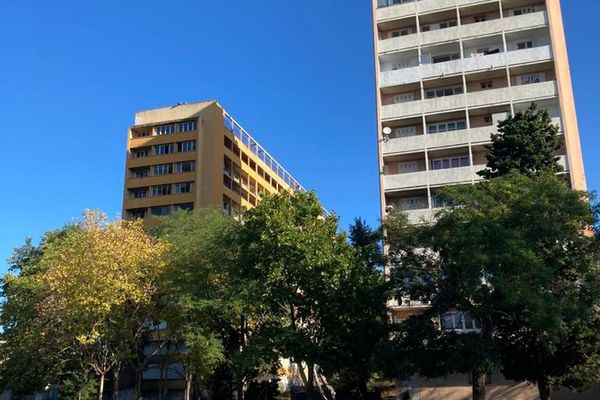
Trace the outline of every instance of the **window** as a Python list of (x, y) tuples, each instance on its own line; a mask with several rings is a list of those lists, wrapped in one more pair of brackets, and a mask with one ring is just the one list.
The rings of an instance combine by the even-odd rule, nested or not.
[(410, 65), (410, 61), (400, 61), (402, 62), (393, 63), (392, 66), (392, 70), (400, 70), (398, 69), (408, 68)]
[(493, 124), (493, 122), (492, 115), (485, 115), (484, 118), (484, 123), (489, 124)]
[(196, 141), (187, 141), (185, 142), (180, 142), (176, 145), (178, 145), (178, 152), (187, 152), (195, 150), (196, 146)]
[(514, 9), (510, 11), (510, 15), (515, 16), (519, 16), (521, 15), (535, 12), (535, 8), (533, 7), (526, 7), (522, 8)]
[(175, 165), (175, 169), (176, 173), (194, 172), (195, 168), (195, 163), (194, 159), (189, 161), (185, 161), (176, 163)]
[(403, 198), (398, 201), (398, 206), (400, 210), (415, 210), (420, 209), (427, 208), (427, 199), (422, 197), (413, 197), (409, 198)]
[(134, 189), (132, 190), (131, 191), (131, 198), (134, 199), (139, 199), (146, 198), (148, 194), (148, 193), (147, 189)]
[(460, 59), (460, 54), (458, 53), (452, 53), (454, 54), (449, 54), (434, 56), (432, 58), (433, 63), (447, 62), (448, 61)]
[(149, 156), (149, 149), (141, 149), (137, 150), (134, 150), (133, 153), (134, 158), (138, 158), (147, 157)]
[(174, 144), (170, 144), (158, 145), (154, 146), (154, 154), (157, 155), (162, 155), (174, 153)]
[(405, 94), (395, 95), (393, 98), (393, 102), (394, 104), (407, 102), (414, 101), (415, 99), (414, 93), (407, 93)]
[(139, 138), (151, 136), (151, 132), (149, 131), (133, 131), (132, 133), (132, 137), (135, 138)]
[(394, 137), (396, 138), (400, 138), (414, 136), (417, 134), (417, 130), (416, 126), (412, 126), (408, 127), (396, 128), (394, 130)]
[(182, 204), (177, 204), (173, 206), (178, 210), (188, 211), (192, 211), (194, 206), (193, 207), (193, 203), (180, 203)]
[(431, 30), (431, 27), (428, 25), (424, 25), (426, 26), (421, 26), (421, 31), (423, 32), (427, 32)]
[(525, 40), (527, 41), (522, 41), (516, 42), (516, 46), (517, 50), (519, 50), (528, 49), (533, 47), (533, 41), (531, 40)]
[(179, 123), (178, 129), (180, 133), (194, 131), (197, 129), (197, 124), (195, 120), (189, 120), (191, 121), (186, 121)]
[(450, 121), (433, 123), (428, 125), (428, 132), (431, 134), (448, 132), (453, 131), (466, 129), (466, 120), (459, 120), (457, 121)]
[(426, 98), (429, 99), (440, 97), (455, 95), (461, 94), (465, 93), (462, 86), (455, 86), (457, 87), (453, 87), (437, 89), (427, 90), (426, 93)]
[(134, 178), (140, 178), (147, 177), (149, 173), (149, 169), (147, 168), (143, 168), (139, 169), (132, 169), (131, 172), (131, 176)]
[(156, 134), (159, 135), (166, 135), (175, 133), (175, 125), (174, 124), (170, 124), (166, 125), (156, 126)]
[(458, 157), (430, 160), (432, 170), (448, 169), (453, 168), (465, 167), (470, 165), (468, 156), (462, 156)]
[(484, 22), (487, 20), (486, 15), (478, 15), (473, 17), (475, 23)]
[(493, 81), (489, 80), (491, 81), (484, 81), (480, 83), (481, 89), (484, 90), (488, 90), (493, 88)]
[(135, 209), (131, 210), (128, 210), (128, 214), (130, 219), (136, 219), (145, 218), (146, 216), (146, 209)]
[(172, 172), (172, 164), (163, 164), (159, 165), (155, 165), (153, 168), (153, 174), (156, 176), (171, 174)]
[(192, 190), (192, 182), (187, 182), (183, 183), (176, 183), (175, 186), (175, 193), (177, 194), (190, 193)]
[(468, 313), (464, 312), (447, 312), (442, 317), (442, 329), (445, 330), (470, 331), (477, 331), (480, 329), (479, 325)]
[(153, 186), (151, 187), (152, 195), (153, 197), (169, 195), (171, 194), (171, 186), (172, 185), (169, 184), (165, 185), (161, 185)]
[(402, 162), (397, 164), (398, 172), (398, 174), (402, 174), (406, 173), (417, 172), (418, 170), (418, 164), (415, 160), (411, 162)]
[(443, 208), (450, 207), (452, 204), (450, 202), (442, 200), (441, 198), (436, 195), (433, 195), (432, 198), (432, 207), (435, 208)]
[(406, 28), (408, 29), (402, 29), (398, 30), (390, 31), (388, 37), (391, 38), (395, 38), (403, 36), (406, 36), (412, 33), (412, 29), (410, 28)]
[(152, 207), (151, 210), (151, 214), (155, 216), (165, 216), (170, 214), (171, 212), (171, 208), (170, 204), (165, 206), (160, 206)]
[(544, 82), (545, 80), (545, 73), (532, 73), (534, 74), (530, 74), (522, 75), (517, 77), (517, 85), (523, 85), (527, 84)]

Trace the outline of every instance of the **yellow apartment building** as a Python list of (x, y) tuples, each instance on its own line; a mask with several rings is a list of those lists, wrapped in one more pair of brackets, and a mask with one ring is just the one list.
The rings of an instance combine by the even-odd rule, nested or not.
[(302, 189), (299, 183), (248, 133), (214, 100), (189, 104), (183, 104), (138, 112), (135, 116), (135, 124), (129, 128), (128, 134), (123, 206), (123, 218), (132, 219), (167, 215), (176, 209), (191, 210), (195, 208), (221, 207), (226, 214), (236, 214), (243, 210), (256, 205), (262, 195), (287, 190)]

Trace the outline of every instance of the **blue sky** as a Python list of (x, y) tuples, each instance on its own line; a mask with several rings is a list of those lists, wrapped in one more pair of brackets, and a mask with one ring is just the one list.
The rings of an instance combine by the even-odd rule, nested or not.
[[(62, 226), (88, 208), (98, 208), (115, 217), (121, 208), (127, 128), (138, 110), (215, 98), (306, 187), (317, 191), (325, 206), (339, 214), (344, 228), (358, 215), (376, 225), (379, 211), (376, 151), (370, 0), (335, 1), (329, 0), (280, 1), (136, 0), (105, 0), (97, 2), (0, 0), (0, 106), (3, 172), (0, 176), (0, 273), (6, 268), (5, 259), (28, 235), (36, 239), (45, 231)], [(591, 50), (590, 41), (597, 36), (596, 17), (600, 12), (600, 2), (592, 0), (562, 1), (589, 188), (596, 190), (600, 184), (600, 144), (596, 139), (597, 95), (600, 91), (597, 69), (600, 54)]]

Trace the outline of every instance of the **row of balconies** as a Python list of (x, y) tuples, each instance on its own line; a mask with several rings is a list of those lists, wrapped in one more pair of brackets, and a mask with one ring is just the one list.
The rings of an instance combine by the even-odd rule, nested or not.
[(522, 50), (516, 50), (477, 57), (465, 58), (433, 64), (427, 64), (390, 71), (381, 72), (379, 78), (381, 87), (389, 87), (419, 82), (421, 80), (439, 77), (490, 70), (508, 66), (513, 66), (537, 62), (551, 61), (554, 57), (550, 45), (536, 47)]
[(378, 53), (384, 53), (404, 50), (420, 46), (425, 46), (445, 42), (455, 41), (461, 39), (466, 39), (501, 33), (546, 26), (548, 23), (548, 17), (547, 12), (543, 11), (533, 13), (493, 20), (425, 32), (423, 32), (378, 41)]
[[(430, 170), (390, 175), (384, 175), (384, 191), (387, 193), (398, 191), (425, 188), (428, 186), (442, 186), (475, 182), (481, 179), (477, 174), (477, 172), (486, 168), (484, 164), (471, 166), (434, 170)], [(563, 167), (565, 171), (569, 171), (567, 156), (563, 155), (559, 157), (559, 164)]]
[[(496, 131), (496, 125), (460, 130), (450, 132), (433, 134), (424, 134), (385, 140), (382, 144), (382, 152), (384, 156), (417, 152), (426, 149), (438, 149), (454, 147), (471, 143), (473, 145), (486, 144), (490, 142), (492, 133)], [(559, 132), (562, 131), (561, 117), (555, 117), (551, 119), (554, 124), (559, 126)]]
[(545, 99), (553, 98), (558, 96), (558, 89), (555, 81), (534, 83), (503, 88), (480, 91), (469, 93), (414, 101), (381, 106), (381, 120), (384, 121), (420, 116), (424, 114), (432, 114), (464, 109), (466, 107), (470, 108), (485, 107), (510, 103), (511, 101), (516, 102), (522, 102), (537, 101)]
[(497, 3), (497, 0), (415, 0), (417, 1), (407, 2), (387, 7), (381, 7), (376, 10), (376, 18), (378, 22), (391, 20), (408, 17), (417, 13), (422, 14), (446, 10), (451, 10), (456, 8), (478, 4), (491, 3)]

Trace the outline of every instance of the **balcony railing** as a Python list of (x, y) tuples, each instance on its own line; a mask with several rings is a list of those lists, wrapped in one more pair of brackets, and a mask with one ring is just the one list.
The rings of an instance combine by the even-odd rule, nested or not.
[(487, 35), (499, 34), (505, 31), (515, 31), (527, 28), (532, 28), (544, 26), (548, 25), (548, 14), (544, 11), (538, 12), (475, 23), (467, 24), (449, 28), (417, 33), (400, 37), (381, 40), (378, 43), (378, 53), (385, 53), (405, 50), (416, 47), (418, 44), (425, 46), (441, 42), (447, 42)]
[(553, 59), (552, 51), (550, 46), (546, 45), (528, 49), (512, 51), (478, 57), (466, 58), (434, 64), (428, 64), (391, 71), (387, 71), (380, 73), (380, 87), (388, 87), (401, 85), (418, 82), (423, 79), (439, 77), (447, 75), (459, 74), (463, 72), (469, 73), (494, 69), (507, 66), (518, 65), (535, 62), (549, 61)]
[(452, 184), (469, 183), (482, 179), (475, 173), (485, 168), (485, 165), (477, 165), (473, 166), (438, 170), (422, 171), (410, 173), (390, 175), (384, 176), (384, 190), (388, 192), (426, 187), (428, 185), (441, 185)]
[(379, 3), (379, 7), (376, 11), (376, 16), (378, 21), (383, 21), (396, 19), (414, 15), (418, 11), (421, 13), (451, 9), (457, 6), (464, 6), (477, 3), (478, 4), (487, 2), (496, 4), (497, 0), (415, 0), (411, 1), (409, 0), (401, 4), (391, 4), (394, 2), (387, 2), (383, 1)]
[(511, 101), (524, 102), (539, 100), (556, 97), (558, 96), (558, 89), (555, 81), (542, 82), (496, 89), (468, 93), (460, 95), (455, 95), (395, 104), (383, 106), (381, 108), (381, 120), (386, 121), (419, 116), (425, 113), (431, 114), (436, 113), (463, 109), (466, 107), (477, 107), (507, 104)]

